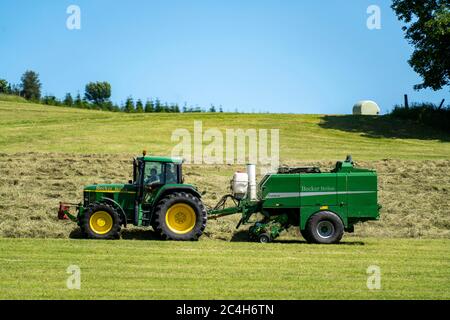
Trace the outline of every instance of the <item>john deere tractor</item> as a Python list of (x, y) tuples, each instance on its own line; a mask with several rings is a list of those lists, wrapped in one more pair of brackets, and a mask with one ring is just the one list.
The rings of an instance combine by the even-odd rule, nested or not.
[(125, 184), (97, 184), (86, 186), (83, 191), (83, 202), (78, 204), (60, 203), (58, 215), (59, 219), (70, 219), (78, 223), (84, 236), (93, 239), (112, 239), (119, 238), (121, 227), (130, 224), (137, 226), (151, 226), (163, 239), (182, 240), (196, 240), (201, 236), (206, 225), (207, 219), (207, 213), (201, 200), (201, 196), (194, 185), (184, 184), (182, 174), (182, 160), (174, 158), (149, 156), (144, 152), (143, 156), (133, 159), (133, 179)]

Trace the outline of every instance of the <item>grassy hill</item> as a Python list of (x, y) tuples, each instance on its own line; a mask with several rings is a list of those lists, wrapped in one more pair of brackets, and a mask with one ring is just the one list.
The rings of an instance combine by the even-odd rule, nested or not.
[(280, 140), (281, 160), (286, 162), (304, 160), (321, 160), (340, 159), (350, 152), (358, 160), (401, 159), (417, 160), (422, 159), (448, 159), (450, 154), (450, 136), (425, 127), (420, 127), (408, 122), (403, 122), (385, 117), (368, 117), (274, 114), (128, 114), (45, 106), (35, 104), (0, 101), (0, 150), (5, 153), (28, 152), (56, 152), (94, 154), (103, 153), (117, 153), (136, 154), (146, 147), (152, 154), (169, 154), (175, 144), (171, 140), (172, 131), (180, 127), (193, 131), (194, 120), (202, 120), (204, 129), (219, 128), (224, 134), (226, 128), (231, 129), (263, 128), (280, 130)]
[[(17, 101), (0, 101), (0, 270), (0, 299), (50, 299), (54, 298), (85, 299), (99, 298), (172, 299), (298, 299), (306, 298), (353, 299), (448, 299), (450, 295), (448, 280), (450, 228), (450, 137), (428, 128), (383, 117), (250, 114), (123, 114), (45, 106)], [(235, 231), (238, 215), (208, 222), (205, 235), (197, 242), (138, 241), (156, 239), (151, 229), (128, 228), (122, 231), (122, 240), (108, 242), (67, 239), (79, 237), (74, 223), (55, 219), (59, 200), (80, 201), (82, 187), (87, 184), (128, 181), (131, 174), (131, 158), (145, 148), (155, 154), (169, 154), (174, 144), (169, 140), (175, 128), (193, 129), (193, 120), (202, 120), (204, 128), (251, 128), (280, 129), (281, 162), (302, 165), (319, 165), (327, 169), (350, 152), (359, 166), (377, 169), (379, 176), (379, 200), (383, 207), (380, 221), (356, 225), (355, 235), (345, 235), (341, 245), (326, 246), (308, 245), (303, 242), (297, 230), (291, 229), (273, 243), (265, 246), (247, 242), (245, 231)], [(187, 165), (184, 171), (186, 182), (196, 184), (204, 194), (203, 200), (212, 206), (227, 190), (228, 182), (233, 172), (243, 167), (237, 165)], [(80, 265), (82, 275), (82, 290), (66, 290), (67, 267), (72, 264)], [(366, 288), (367, 268), (371, 265), (380, 266), (382, 274), (382, 289), (373, 291)], [(64, 239), (5, 239), (5, 237), (60, 238)], [(441, 238), (437, 239), (397, 239), (393, 238)]]

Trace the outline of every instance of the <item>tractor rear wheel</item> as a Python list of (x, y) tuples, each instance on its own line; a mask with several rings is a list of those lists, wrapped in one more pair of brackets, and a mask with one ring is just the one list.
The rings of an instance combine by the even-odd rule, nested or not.
[(161, 235), (163, 239), (176, 240), (197, 240), (202, 234), (206, 226), (207, 218), (207, 214), (204, 206), (199, 198), (189, 193), (183, 192), (176, 192), (166, 196), (161, 200), (159, 202), (155, 210), (155, 218), (154, 222), (155, 226), (155, 231)]
[(340, 218), (335, 213), (327, 211), (323, 211), (317, 213), (310, 217), (307, 223), (306, 229), (307, 237), (310, 237), (311, 242), (322, 244), (331, 244), (338, 243), (341, 239), (343, 235), (344, 231), (344, 226)]
[(115, 209), (109, 205), (104, 203), (93, 203), (88, 206), (84, 212), (84, 215), (81, 222), (81, 230), (84, 235), (88, 238), (93, 239), (116, 239), (120, 237), (120, 230), (121, 228), (119, 215)]

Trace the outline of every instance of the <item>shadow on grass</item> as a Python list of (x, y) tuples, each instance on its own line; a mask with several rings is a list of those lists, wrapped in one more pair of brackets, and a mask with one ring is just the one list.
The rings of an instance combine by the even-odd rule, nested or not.
[[(150, 229), (122, 229), (121, 234), (121, 240), (156, 240), (160, 241), (162, 240), (159, 234)], [(230, 241), (231, 242), (255, 242), (250, 240), (248, 231), (242, 230), (234, 233)], [(277, 239), (273, 241), (273, 243), (284, 244), (308, 244), (305, 240), (301, 239), (293, 239), (283, 240)], [(69, 238), (74, 239), (84, 239), (82, 234), (80, 228), (76, 228), (70, 233)], [(364, 245), (364, 242), (360, 241), (346, 241), (339, 244), (340, 245)], [(226, 241), (228, 240), (215, 239), (221, 241)]]
[[(285, 240), (279, 240), (277, 239), (273, 241), (273, 243), (292, 244), (308, 244), (306, 241), (301, 239), (297, 240), (293, 239)], [(343, 241), (336, 245), (342, 245), (359, 246), (363, 246), (366, 244), (362, 241)], [(312, 244), (310, 245), (314, 245), (316, 244)]]
[[(233, 242), (252, 242), (249, 237), (248, 231), (238, 231), (233, 234), (233, 235), (230, 241)], [(281, 239), (275, 239), (272, 243), (283, 244), (308, 244), (304, 239), (300, 238), (301, 239), (289, 239), (285, 240)], [(340, 245), (362, 246), (366, 244), (362, 241), (344, 241), (339, 243), (339, 245)]]
[(230, 241), (231, 242), (251, 242), (248, 231), (241, 230), (234, 233)]
[(431, 140), (450, 141), (450, 135), (434, 128), (419, 124), (406, 120), (399, 120), (388, 115), (380, 116), (336, 115), (326, 115), (322, 117), (319, 126), (326, 129), (332, 129), (356, 133), (361, 133), (363, 137), (376, 138), (399, 138), (408, 139)]
[[(161, 238), (159, 234), (150, 229), (127, 229), (123, 228), (121, 232), (121, 239), (126, 240), (161, 240)], [(74, 239), (84, 239), (84, 238), (81, 232), (80, 228), (76, 228), (69, 234), (69, 238)]]
[(152, 230), (153, 229), (122, 229), (121, 236), (122, 239), (127, 240), (162, 240), (160, 235)]
[(84, 239), (84, 238), (81, 232), (80, 228), (76, 228), (70, 232), (69, 237), (71, 239)]

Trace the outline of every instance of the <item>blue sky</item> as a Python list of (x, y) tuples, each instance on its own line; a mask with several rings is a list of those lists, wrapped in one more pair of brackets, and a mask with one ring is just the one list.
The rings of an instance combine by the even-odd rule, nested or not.
[[(450, 102), (449, 88), (436, 92), (429, 90), (416, 92), (411, 87), (421, 81), (407, 63), (412, 49), (404, 39), (401, 26), (390, 8), (390, 0), (324, 0), (320, 1), (284, 0), (163, 0), (157, 1), (57, 0), (1, 0), (0, 5), (0, 77), (18, 83), (23, 72), (28, 69), (38, 71), (43, 85), (43, 93), (63, 97), (66, 92), (83, 94), (85, 84), (91, 81), (110, 81), (113, 91), (112, 100), (120, 104), (130, 95), (136, 98), (159, 98), (163, 101), (208, 107), (211, 103), (228, 111), (238, 110), (251, 112), (334, 113), (349, 113), (355, 101), (371, 98), (378, 102), (383, 112), (391, 109), (394, 104), (401, 103), (405, 93), (410, 94), (410, 100), (438, 102), (443, 98)], [(73, 3), (81, 8), (81, 30), (66, 29), (67, 7)], [(370, 30), (366, 27), (367, 7), (374, 4), (381, 8), (381, 30)]]

